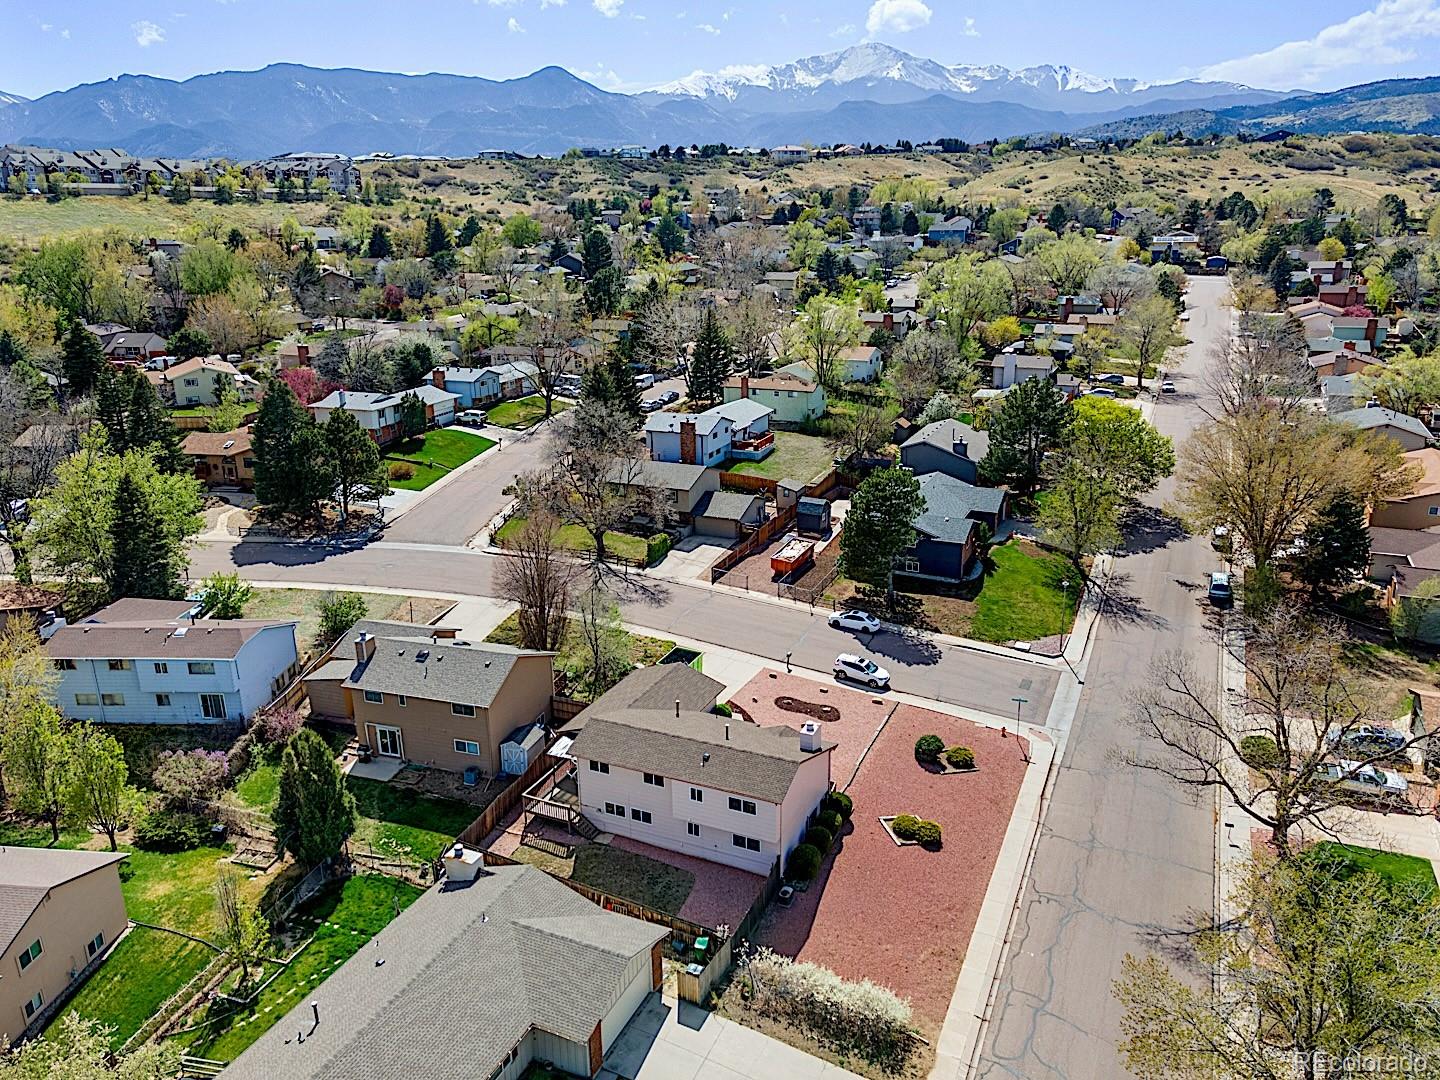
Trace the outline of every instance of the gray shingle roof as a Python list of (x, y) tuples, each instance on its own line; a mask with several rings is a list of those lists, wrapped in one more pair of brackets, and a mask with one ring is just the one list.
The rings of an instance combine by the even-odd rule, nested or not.
[(678, 700), (683, 712), (702, 712), (710, 708), (724, 689), (724, 684), (684, 664), (661, 664), (635, 670), (597, 699), (564, 727), (570, 733), (580, 729), (591, 715), (607, 714), (630, 708), (650, 710), (672, 709)]
[(555, 655), (488, 643), (472, 644), (453, 639), (433, 639), (427, 632), (429, 627), (377, 624), (375, 630), (365, 630), (367, 623), (362, 620), (345, 638), (352, 644), (360, 632), (371, 633), (377, 640), (374, 654), (367, 663), (355, 666), (344, 683), (345, 687), (490, 708), (518, 660), (528, 656), (549, 657)]
[(923, 444), (929, 445), (948, 453), (953, 451), (954, 444), (961, 441), (965, 444), (965, 456), (970, 460), (978, 462), (986, 456), (989, 448), (988, 433), (954, 419), (941, 419), (926, 425), (908, 439), (902, 448)]
[(743, 520), (760, 497), (756, 494), (724, 491), (706, 492), (696, 504), (693, 510), (694, 516), (733, 521)]
[[(303, 1080), (320, 1076), (340, 1080), (381, 1080), (410, 1076), (447, 1080), (487, 1076), (533, 1026), (582, 1045), (621, 996), (630, 963), (667, 935), (665, 928), (601, 909), (533, 866), (497, 866), (470, 885), (433, 887), (247, 1049), (226, 1071), (228, 1080)], [(310, 1000), (319, 1003), (320, 1023), (314, 1030)]]
[(644, 428), (645, 432), (660, 433), (675, 433), (681, 430), (682, 423), (689, 422), (694, 423), (698, 435), (708, 435), (730, 418), (715, 411), (701, 413), (655, 412), (647, 417)]
[(968, 537), (974, 525), (971, 515), (976, 513), (999, 514), (1006, 493), (1001, 489), (977, 487), (941, 473), (930, 473), (918, 477), (921, 491), (926, 501), (926, 509), (916, 520), (915, 527), (918, 532), (931, 538), (962, 544)]
[(1429, 429), (1417, 418), (1377, 406), (1372, 406), (1348, 411), (1337, 414), (1334, 420), (1365, 430), (1371, 430), (1378, 427), (1391, 426), (1426, 439), (1432, 438)]
[(145, 621), (74, 625), (60, 628), (46, 643), (47, 652), (53, 659), (185, 659), (232, 660), (253, 637), (270, 628), (296, 625), (294, 621), (235, 620), (219, 621), (202, 620), (194, 624)]
[(822, 743), (820, 752), (801, 751), (799, 731), (784, 725), (762, 727), (739, 719), (728, 719), (709, 713), (665, 710), (620, 709), (590, 716), (571, 748), (572, 755), (711, 787), (776, 804), (783, 803), (801, 763), (837, 744)]
[(39, 905), (51, 890), (93, 871), (128, 858), (128, 853), (16, 847), (0, 847), (0, 955), (6, 951)]
[(645, 461), (634, 464), (626, 463), (619, 465), (611, 475), (612, 483), (652, 486), (669, 490), (690, 491), (708, 470), (705, 466), (675, 462)]

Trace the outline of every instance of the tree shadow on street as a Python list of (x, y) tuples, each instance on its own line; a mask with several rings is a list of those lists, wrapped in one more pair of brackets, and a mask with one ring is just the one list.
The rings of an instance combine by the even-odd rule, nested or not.
[(1168, 620), (1152, 612), (1133, 587), (1133, 578), (1129, 573), (1112, 572), (1105, 581), (1097, 586), (1103, 592), (1099, 616), (1103, 620), (1128, 624), (1149, 626), (1159, 630), (1169, 629)]
[(1189, 534), (1180, 519), (1160, 508), (1141, 504), (1134, 506), (1127, 511), (1122, 522), (1122, 529), (1125, 539), (1120, 551), (1124, 554), (1146, 554), (1165, 548), (1170, 544), (1187, 538)]

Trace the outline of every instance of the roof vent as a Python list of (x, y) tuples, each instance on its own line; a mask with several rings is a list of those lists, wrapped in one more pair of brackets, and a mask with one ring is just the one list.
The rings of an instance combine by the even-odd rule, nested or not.
[(178, 638), (187, 636), (189, 627), (185, 626), (180, 626), (173, 631), (173, 636)]
[(225, 441), (222, 445), (222, 450), (227, 450), (231, 448), (235, 445), (235, 440), (230, 439)]

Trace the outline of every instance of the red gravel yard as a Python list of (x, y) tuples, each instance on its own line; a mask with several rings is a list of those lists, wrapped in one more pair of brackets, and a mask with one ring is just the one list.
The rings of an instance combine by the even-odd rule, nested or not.
[(796, 702), (832, 707), (840, 712), (838, 720), (821, 720), (822, 739), (838, 744), (832, 755), (831, 778), (837, 788), (844, 788), (854, 773), (861, 756), (897, 703), (881, 695), (867, 694), (835, 684), (821, 683), (809, 678), (766, 669), (726, 699), (742, 708), (754, 722), (762, 726), (784, 724), (797, 728), (813, 716), (777, 706), (776, 698), (789, 698)]
[[(849, 980), (870, 979), (910, 999), (919, 1026), (932, 1038), (943, 1021), (1022, 782), (1025, 766), (1017, 739), (951, 716), (901, 703), (890, 718), (847, 790), (854, 802), (853, 819), (819, 876), (789, 909), (774, 907), (761, 933), (762, 940), (782, 953), (825, 965)], [(914, 744), (921, 735), (938, 734), (947, 745), (963, 744), (975, 751), (978, 772), (944, 775), (926, 771), (914, 759)], [(934, 852), (917, 846), (896, 846), (877, 818), (908, 812), (941, 824), (944, 845)], [(840, 700), (833, 689), (824, 699), (846, 711), (848, 697), (869, 698), (846, 691)], [(836, 762), (835, 777), (842, 786), (847, 775)]]

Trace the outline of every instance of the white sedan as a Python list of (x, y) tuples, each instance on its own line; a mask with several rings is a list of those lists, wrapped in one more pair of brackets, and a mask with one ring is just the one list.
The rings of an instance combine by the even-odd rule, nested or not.
[(882, 629), (882, 624), (878, 618), (866, 611), (848, 610), (830, 615), (827, 621), (832, 628), (856, 631), (871, 634), (876, 633)]

